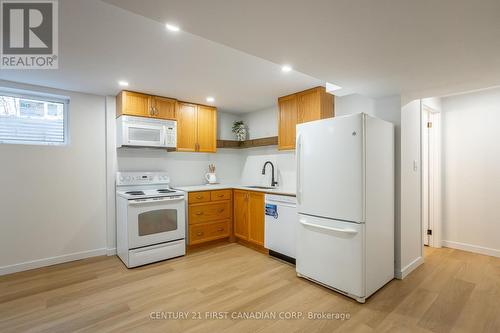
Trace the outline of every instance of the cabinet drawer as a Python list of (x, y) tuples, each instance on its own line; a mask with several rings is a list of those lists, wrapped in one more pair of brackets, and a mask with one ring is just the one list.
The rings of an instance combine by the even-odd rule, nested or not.
[(229, 201), (224, 201), (220, 202), (216, 202), (204, 204), (197, 204), (189, 206), (189, 224), (193, 224), (219, 220), (227, 219), (231, 218), (231, 205)]
[(219, 222), (202, 224), (189, 226), (189, 244), (195, 244), (222, 238), (228, 237), (230, 233), (229, 230), (229, 221), (225, 221), (223, 222)]
[(193, 192), (189, 193), (188, 198), (188, 200), (189, 204), (194, 203), (210, 202), (210, 191), (205, 191), (203, 192)]
[(215, 191), (211, 191), (211, 199), (212, 201), (229, 200), (231, 199), (231, 190), (217, 190)]

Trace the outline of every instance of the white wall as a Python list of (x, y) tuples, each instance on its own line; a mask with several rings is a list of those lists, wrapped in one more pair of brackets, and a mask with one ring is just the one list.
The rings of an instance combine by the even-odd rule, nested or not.
[(500, 143), (500, 89), (492, 89), (479, 92), (442, 98), (442, 118), (443, 134), (442, 141), (443, 197), (443, 222), (442, 229), (443, 245), (491, 255), (500, 256)]
[(235, 134), (231, 132), (234, 121), (242, 120), (243, 115), (239, 114), (235, 114), (223, 112), (218, 111), (217, 114), (217, 138), (225, 140), (236, 140)]
[(0, 85), (14, 88), (55, 94), (69, 97), (69, 129), (70, 143), (65, 147), (0, 144), (0, 220), (0, 275), (12, 272), (94, 255), (105, 254), (106, 240), (106, 185), (105, 162), (105, 97), (90, 95), (0, 81)]
[(357, 94), (351, 94), (353, 95), (342, 96), (344, 97), (335, 96), (335, 116), (342, 116), (357, 113), (363, 112), (373, 116), (375, 115), (375, 101), (374, 99)]
[(247, 113), (243, 115), (243, 119), (247, 125), (248, 129), (248, 139), (252, 139), (270, 137), (278, 135), (278, 125), (277, 121), (278, 113), (278, 106), (273, 106), (273, 107), (253, 112)]

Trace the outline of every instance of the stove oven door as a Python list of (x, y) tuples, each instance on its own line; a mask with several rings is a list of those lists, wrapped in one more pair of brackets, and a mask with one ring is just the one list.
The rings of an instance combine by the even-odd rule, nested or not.
[(129, 248), (132, 249), (185, 238), (185, 207), (184, 196), (167, 197), (128, 200), (128, 226)]

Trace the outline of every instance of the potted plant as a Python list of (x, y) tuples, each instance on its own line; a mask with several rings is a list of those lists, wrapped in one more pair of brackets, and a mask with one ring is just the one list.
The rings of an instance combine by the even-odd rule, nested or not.
[(232, 132), (235, 133), (236, 136), (238, 141), (246, 141), (247, 131), (244, 121), (239, 120), (241, 121), (235, 121), (233, 124), (232, 128)]

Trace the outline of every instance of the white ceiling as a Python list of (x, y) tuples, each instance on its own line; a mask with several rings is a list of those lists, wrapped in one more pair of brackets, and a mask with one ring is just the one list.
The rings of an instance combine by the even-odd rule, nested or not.
[(102, 95), (116, 95), (121, 88), (117, 85), (117, 80), (126, 80), (130, 82), (128, 89), (166, 96), (204, 104), (206, 96), (214, 96), (216, 100), (214, 104), (222, 110), (234, 112), (246, 112), (262, 109), (275, 104), (278, 96), (315, 86), (325, 84), (321, 80), (296, 72), (282, 73), (280, 66), (270, 62), (183, 31), (176, 34), (166, 31), (164, 24), (96, 0), (61, 0), (59, 20), (59, 70), (1, 70), (0, 75), (1, 79)]
[(171, 21), (179, 24), (186, 31), (276, 63), (291, 63), (295, 69), (317, 78), (337, 84), (355, 92), (374, 97), (442, 88), (455, 85), (472, 89), (500, 85), (500, 0), (438, 0), (267, 0), (238, 1), (230, 0), (105, 0), (108, 2), (161, 22)]

